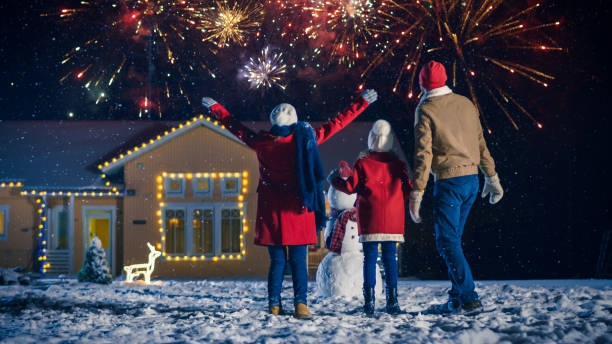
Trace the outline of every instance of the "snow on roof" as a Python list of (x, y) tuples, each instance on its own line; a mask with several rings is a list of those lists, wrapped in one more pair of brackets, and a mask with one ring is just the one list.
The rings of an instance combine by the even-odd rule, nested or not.
[(96, 166), (104, 157), (113, 155), (127, 146), (131, 147), (152, 133), (167, 130), (175, 122), (143, 121), (1, 121), (0, 126), (0, 181), (21, 181), (27, 189), (55, 189), (66, 188), (83, 189), (104, 187), (101, 176)]
[[(179, 126), (182, 122), (170, 121), (0, 121), (0, 181), (22, 182), (25, 188), (51, 190), (58, 189), (99, 189), (105, 187), (98, 165), (106, 161), (112, 161), (106, 171), (118, 167), (137, 156), (136, 152), (113, 164), (112, 159), (153, 139), (157, 143), (149, 145), (148, 150), (171, 139), (177, 135), (167, 135), (165, 139), (155, 139), (161, 134)], [(319, 147), (326, 172), (338, 166), (339, 160), (344, 160), (352, 164), (360, 152), (367, 148), (367, 138), (372, 122), (354, 122)], [(271, 125), (267, 122), (246, 122), (245, 124), (255, 130), (268, 130)], [(227, 132), (204, 120), (201, 124), (230, 137)], [(405, 156), (396, 143), (395, 150), (401, 159), (405, 161)], [(178, 134), (190, 129), (184, 128), (175, 134)], [(322, 123), (313, 121), (313, 127)]]

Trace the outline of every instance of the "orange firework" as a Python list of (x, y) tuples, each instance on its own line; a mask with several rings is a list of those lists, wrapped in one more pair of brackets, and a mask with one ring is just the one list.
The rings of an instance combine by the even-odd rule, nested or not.
[[(405, 16), (396, 16), (403, 27), (397, 36), (393, 46), (375, 57), (362, 74), (364, 78), (383, 62), (389, 54), (405, 51), (402, 66), (393, 87), (393, 91), (397, 92), (401, 81), (407, 73), (408, 79), (407, 98), (417, 98), (419, 93), (415, 91), (417, 70), (419, 65), (434, 57), (440, 57), (451, 69), (449, 73), (451, 85), (456, 87), (460, 79), (464, 83), (477, 107), (481, 110), (478, 94), (485, 94), (490, 97), (508, 119), (514, 128), (518, 130), (518, 125), (511, 115), (509, 109), (514, 108), (528, 117), (539, 129), (543, 126), (513, 97), (505, 86), (509, 75), (516, 74), (546, 88), (555, 77), (526, 63), (522, 53), (518, 55), (517, 51), (528, 50), (539, 53), (559, 52), (563, 50), (556, 42), (544, 35), (544, 30), (559, 27), (560, 21), (548, 23), (534, 23), (533, 14), (544, 6), (537, 4), (518, 10), (502, 0), (433, 0), (411, 1), (387, 0), (399, 11), (403, 12)], [(484, 123), (490, 134), (491, 130), (483, 116)]]

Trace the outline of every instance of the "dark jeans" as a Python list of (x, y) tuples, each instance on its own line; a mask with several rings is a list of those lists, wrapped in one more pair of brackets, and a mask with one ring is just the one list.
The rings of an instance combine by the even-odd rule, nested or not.
[(364, 288), (371, 288), (375, 287), (376, 281), (376, 264), (378, 256), (378, 245), (382, 245), (382, 260), (385, 271), (386, 283), (387, 288), (397, 288), (398, 270), (396, 255), (397, 241), (385, 241), (383, 242), (363, 242), (364, 262), (363, 275), (364, 273)]
[(270, 267), (268, 277), (268, 297), (270, 306), (279, 306), (281, 303), (281, 295), (283, 276), (287, 259), (287, 247), (289, 252), (289, 262), (292, 272), (294, 295), (294, 303), (307, 303), (308, 272), (306, 265), (307, 245), (292, 245), (290, 246), (267, 246), (270, 257)]
[(451, 299), (464, 303), (478, 299), (474, 284), (472, 273), (462, 250), (461, 240), (467, 218), (477, 195), (479, 186), (478, 175), (469, 175), (437, 181), (434, 185), (434, 225), (436, 236), (436, 245), (439, 253), (446, 263), (452, 287), (449, 293)]

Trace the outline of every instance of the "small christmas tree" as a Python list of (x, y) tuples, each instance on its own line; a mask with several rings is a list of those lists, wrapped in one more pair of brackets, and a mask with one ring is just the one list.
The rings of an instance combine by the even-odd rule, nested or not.
[(77, 277), (79, 282), (92, 282), (102, 284), (108, 284), (112, 283), (112, 277), (108, 263), (106, 259), (105, 252), (98, 237), (96, 236), (92, 239), (92, 243), (87, 252), (85, 261), (81, 270), (78, 272)]

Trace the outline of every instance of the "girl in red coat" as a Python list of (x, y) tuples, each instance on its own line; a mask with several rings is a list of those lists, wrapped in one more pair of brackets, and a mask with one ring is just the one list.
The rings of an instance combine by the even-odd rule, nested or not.
[[(330, 181), (337, 190), (350, 194), (357, 193), (357, 208), (360, 240), (363, 246), (364, 256), (364, 312), (369, 315), (373, 314), (375, 305), (374, 294), (376, 265), (379, 243), (382, 247), (382, 258), (385, 270), (387, 301), (386, 309), (388, 313), (396, 314), (401, 312), (397, 299), (397, 280), (398, 272), (396, 256), (396, 248), (398, 243), (404, 241), (404, 224), (406, 196), (411, 189), (406, 164), (398, 159), (394, 153), (390, 152), (393, 142), (390, 124), (384, 120), (378, 120), (374, 124), (369, 134), (368, 141), (368, 151), (362, 154), (356, 162), (352, 171), (335, 170), (330, 176)], [(342, 178), (348, 176), (346, 180)]]
[(295, 109), (292, 105), (284, 103), (277, 106), (270, 114), (270, 120), (273, 126), (270, 131), (255, 133), (231, 116), (228, 111), (211, 98), (206, 97), (202, 99), (202, 104), (231, 132), (256, 152), (259, 162), (260, 177), (258, 187), (258, 199), (255, 236), (255, 244), (267, 246), (271, 261), (268, 277), (269, 312), (276, 315), (284, 313), (281, 306), (281, 294), (283, 274), (287, 260), (286, 253), (288, 248), (293, 280), (295, 316), (299, 318), (311, 317), (306, 300), (308, 275), (306, 264), (307, 245), (316, 243), (316, 221), (325, 218), (325, 207), (323, 191), (324, 174), (317, 147), (347, 125), (377, 99), (375, 90), (367, 90), (343, 112), (319, 127), (313, 129), (307, 122), (298, 122)]

